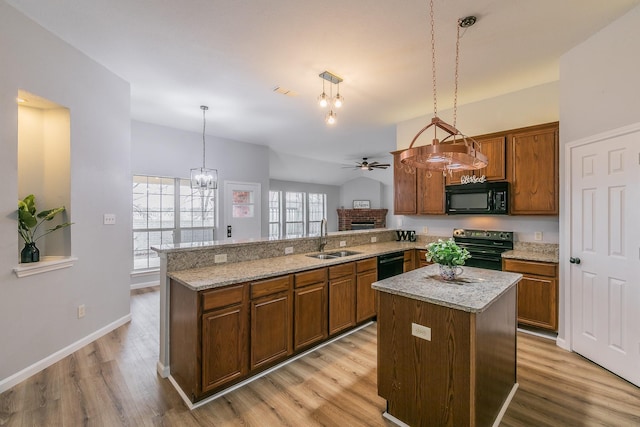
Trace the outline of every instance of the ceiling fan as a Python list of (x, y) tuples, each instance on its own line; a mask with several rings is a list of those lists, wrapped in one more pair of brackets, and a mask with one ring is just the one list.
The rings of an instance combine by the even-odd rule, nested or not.
[(366, 157), (363, 157), (363, 161), (361, 162), (356, 162), (355, 169), (366, 170), (372, 171), (375, 168), (381, 169), (385, 169), (387, 168), (391, 165), (390, 164), (386, 164), (380, 163), (376, 161), (372, 162), (368, 162)]

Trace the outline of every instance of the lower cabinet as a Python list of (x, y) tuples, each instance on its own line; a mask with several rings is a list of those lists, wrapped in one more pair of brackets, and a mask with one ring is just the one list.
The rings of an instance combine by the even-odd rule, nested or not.
[(323, 268), (315, 270), (294, 274), (294, 350), (297, 351), (322, 341), (327, 338), (328, 334), (327, 303), (327, 268)]
[(423, 249), (416, 249), (416, 258), (415, 262), (416, 268), (419, 268), (427, 266), (432, 264), (432, 262), (426, 260), (426, 258), (427, 250)]
[(333, 335), (341, 331), (348, 329), (356, 324), (356, 309), (355, 262), (351, 262), (335, 266), (329, 267), (329, 335)]
[(262, 368), (273, 364), (288, 357), (292, 352), (293, 305), (292, 298), (292, 276), (285, 276), (251, 283), (251, 306), (250, 317), (251, 321), (250, 340), (250, 366), (252, 370)]
[(371, 286), (373, 282), (377, 281), (377, 257), (356, 262), (356, 322), (359, 323), (372, 318), (376, 316), (376, 291)]
[(416, 268), (415, 267), (415, 250), (411, 249), (413, 250), (408, 250), (404, 251), (404, 257), (403, 272), (405, 273), (411, 271)]
[(518, 284), (518, 323), (554, 331), (558, 331), (558, 264), (532, 261), (502, 259), (503, 271), (509, 271), (523, 274), (523, 278)]

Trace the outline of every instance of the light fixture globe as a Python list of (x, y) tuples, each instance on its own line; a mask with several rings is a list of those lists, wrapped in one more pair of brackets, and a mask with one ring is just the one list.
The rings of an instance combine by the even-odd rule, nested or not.
[(336, 113), (335, 113), (331, 110), (327, 115), (325, 119), (326, 123), (330, 125), (334, 125), (336, 122)]
[(318, 105), (322, 108), (326, 108), (329, 104), (329, 99), (325, 92), (323, 91), (321, 95), (318, 98)]
[(341, 108), (344, 102), (344, 97), (343, 97), (338, 93), (335, 97), (333, 102), (333, 106), (336, 108)]
[(203, 193), (208, 190), (213, 190), (217, 189), (218, 177), (217, 170), (215, 169), (206, 168), (205, 162), (206, 156), (205, 134), (206, 126), (206, 112), (209, 107), (202, 105), (200, 107), (203, 112), (203, 123), (202, 146), (202, 167), (196, 168), (192, 168), (190, 171), (190, 181), (192, 190), (197, 190)]

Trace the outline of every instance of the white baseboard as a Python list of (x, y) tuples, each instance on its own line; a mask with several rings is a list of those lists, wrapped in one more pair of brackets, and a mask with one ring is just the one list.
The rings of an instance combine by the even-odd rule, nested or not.
[(170, 375), (170, 371), (169, 367), (158, 361), (156, 365), (156, 369), (158, 374), (163, 378), (168, 378)]
[(117, 328), (131, 321), (131, 313), (121, 318), (94, 332), (43, 359), (20, 371), (15, 374), (0, 381), (0, 393), (7, 390), (66, 357), (76, 351), (88, 344), (105, 335)]
[(556, 340), (556, 345), (561, 348), (568, 351), (572, 351), (571, 347), (565, 339), (558, 337)]
[(157, 286), (160, 284), (159, 280), (155, 280), (155, 281), (140, 283), (130, 285), (130, 290), (134, 290), (152, 287)]

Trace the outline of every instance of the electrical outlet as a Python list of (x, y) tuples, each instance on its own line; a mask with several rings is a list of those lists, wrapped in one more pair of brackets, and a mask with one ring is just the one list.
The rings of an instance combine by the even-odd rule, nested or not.
[(285, 247), (285, 255), (292, 254), (294, 253), (294, 248), (292, 247)]
[(423, 230), (422, 228), (423, 234), (428, 234), (428, 228), (427, 226), (423, 226)]
[(77, 313), (78, 319), (83, 318), (85, 315), (85, 306), (84, 304), (80, 304), (77, 309)]
[(371, 243), (376, 243), (377, 241), (377, 237), (371, 237)]
[(431, 341), (431, 328), (421, 325), (414, 323), (412, 323), (412, 335), (419, 338), (429, 341)]
[(116, 223), (116, 215), (114, 214), (104, 214), (103, 217), (103, 224), (106, 225), (115, 225)]
[(537, 241), (542, 241), (543, 239), (543, 233), (539, 231), (535, 232), (534, 233), (534, 240)]
[(223, 263), (227, 262), (227, 254), (218, 254), (214, 256), (214, 263)]
[(340, 241), (339, 244), (340, 247), (346, 247), (346, 241)]

